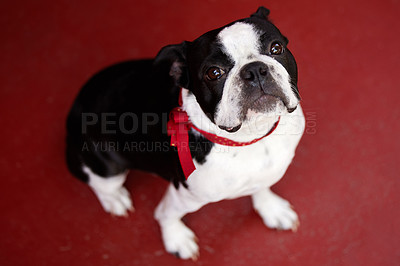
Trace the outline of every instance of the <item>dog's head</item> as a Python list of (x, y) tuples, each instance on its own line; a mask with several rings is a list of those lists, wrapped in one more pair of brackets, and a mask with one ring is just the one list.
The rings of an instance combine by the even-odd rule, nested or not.
[(176, 85), (189, 90), (195, 97), (202, 110), (214, 124), (228, 132), (236, 132), (246, 121), (250, 120), (257, 114), (281, 114), (285, 112), (294, 112), (300, 100), (297, 84), (297, 66), (293, 56), (287, 47), (288, 41), (268, 19), (269, 10), (261, 6), (257, 11), (248, 18), (236, 21), (221, 28), (206, 33), (192, 42), (185, 42), (181, 44), (168, 46), (161, 50), (155, 61), (167, 60), (171, 62), (170, 75), (174, 78)]

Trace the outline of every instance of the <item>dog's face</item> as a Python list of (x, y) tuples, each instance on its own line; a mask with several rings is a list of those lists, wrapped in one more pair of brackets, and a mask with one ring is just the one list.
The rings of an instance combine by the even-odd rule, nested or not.
[(159, 56), (173, 56), (170, 74), (176, 79), (177, 84), (191, 91), (202, 109), (212, 122), (221, 128), (229, 132), (236, 132), (244, 122), (259, 114), (293, 112), (298, 104), (300, 99), (297, 87), (297, 68), (295, 60), (286, 46), (288, 41), (268, 19), (269, 10), (260, 7), (257, 12), (249, 18), (237, 21), (224, 27), (208, 32), (192, 42), (186, 42), (177, 46), (169, 46), (168, 50), (174, 50), (174, 52), (161, 52)]

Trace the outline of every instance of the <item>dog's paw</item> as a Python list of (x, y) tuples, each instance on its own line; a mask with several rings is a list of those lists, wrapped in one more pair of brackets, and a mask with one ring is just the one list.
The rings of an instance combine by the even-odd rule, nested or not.
[(197, 244), (197, 238), (193, 232), (188, 227), (184, 225), (182, 221), (178, 220), (179, 221), (170, 222), (161, 226), (162, 236), (165, 248), (170, 253), (181, 259), (188, 259), (197, 260), (199, 256), (199, 248)]
[(260, 215), (263, 220), (264, 224), (268, 227), (272, 229), (285, 230), (291, 230), (296, 232), (300, 224), (298, 216), (294, 210), (289, 202), (278, 196), (272, 193), (265, 202), (254, 204), (255, 211)]
[(134, 210), (131, 198), (129, 193), (126, 188), (122, 187), (114, 191), (108, 193), (96, 191), (96, 194), (104, 210), (112, 215), (119, 216), (128, 216), (128, 212), (133, 212)]

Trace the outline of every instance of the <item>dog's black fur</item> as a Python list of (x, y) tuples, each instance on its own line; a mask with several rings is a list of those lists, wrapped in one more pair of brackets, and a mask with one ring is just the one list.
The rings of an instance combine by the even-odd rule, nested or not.
[[(67, 123), (67, 160), (70, 171), (81, 180), (87, 182), (87, 176), (82, 170), (82, 163), (95, 170), (97, 174), (104, 177), (113, 176), (122, 172), (127, 169), (136, 168), (156, 173), (177, 185), (181, 183), (185, 184), (185, 179), (178, 158), (176, 148), (170, 146), (170, 139), (166, 133), (167, 116), (169, 111), (178, 105), (180, 88), (169, 74), (171, 64), (160, 59), (160, 54), (157, 64), (152, 60), (131, 61), (112, 66), (98, 73), (85, 84), (78, 96), (68, 116)], [(198, 162), (204, 161), (213, 144), (202, 137), (195, 137), (190, 133), (191, 153)], [(125, 133), (143, 124), (145, 118), (151, 120), (155, 119), (159, 121), (155, 124), (150, 123), (146, 128), (147, 134), (140, 129), (131, 134)], [(137, 115), (136, 126), (133, 120), (128, 114), (123, 120), (123, 126), (119, 125), (121, 117), (126, 113), (131, 114), (148, 113), (149, 117)], [(99, 122), (84, 124), (83, 114), (91, 114), (90, 119), (95, 116)], [(106, 121), (101, 119), (102, 114), (109, 114)], [(104, 134), (104, 127), (112, 134)], [(134, 143), (140, 143), (141, 147), (134, 145)], [(116, 147), (110, 147), (111, 142)], [(159, 143), (157, 147), (153, 143)]]

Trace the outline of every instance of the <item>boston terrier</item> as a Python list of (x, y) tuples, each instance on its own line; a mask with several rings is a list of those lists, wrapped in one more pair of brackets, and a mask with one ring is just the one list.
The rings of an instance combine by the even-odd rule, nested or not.
[(66, 160), (71, 173), (88, 184), (97, 197), (105, 211), (117, 216), (124, 216), (134, 210), (130, 194), (123, 185), (130, 169), (139, 169), (153, 173), (171, 182), (153, 215), (160, 225), (165, 250), (183, 259), (198, 259), (199, 253), (196, 236), (180, 219), (187, 214), (196, 211), (207, 203), (250, 195), (255, 210), (268, 228), (296, 231), (299, 225), (298, 217), (290, 203), (271, 191), (270, 187), (281, 179), (292, 160), (305, 127), (305, 120), (299, 103), (300, 99), (297, 83), (297, 66), (293, 56), (287, 47), (288, 40), (269, 19), (269, 10), (261, 7), (249, 17), (208, 32), (193, 41), (164, 47), (154, 59), (123, 62), (105, 69), (92, 77), (84, 86), (77, 97), (67, 118), (67, 137)]

